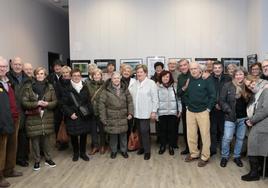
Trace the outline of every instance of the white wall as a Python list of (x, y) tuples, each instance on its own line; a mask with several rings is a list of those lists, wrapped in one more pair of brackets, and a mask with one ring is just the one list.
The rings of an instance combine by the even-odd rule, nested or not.
[(139, 57), (144, 58), (148, 56), (161, 55), (168, 57), (246, 57), (248, 51), (248, 0), (92, 0), (88, 1), (82, 0), (69, 0), (69, 7), (70, 33), (70, 51), (71, 59), (115, 58), (117, 59)]
[(68, 16), (65, 16), (42, 4), (35, 0), (7, 0), (1, 1), (0, 12), (0, 55), (8, 59), (12, 58), (15, 56), (19, 56), (23, 58), (24, 62), (31, 62), (35, 67), (41, 65), (47, 67), (48, 61), (48, 51), (62, 54), (65, 61), (69, 56), (69, 39)]

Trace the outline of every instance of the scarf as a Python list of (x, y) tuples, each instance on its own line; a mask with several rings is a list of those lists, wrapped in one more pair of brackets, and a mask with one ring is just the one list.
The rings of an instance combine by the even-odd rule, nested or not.
[(114, 89), (117, 96), (120, 96), (120, 84), (117, 86), (116, 86), (112, 84), (112, 86)]
[(82, 81), (81, 81), (78, 83), (76, 83), (71, 80), (71, 84), (73, 88), (78, 92), (76, 93), (80, 93), (80, 92), (83, 87)]
[(42, 97), (44, 97), (46, 88), (46, 80), (40, 81), (35, 80), (35, 82), (34, 82), (32, 87), (35, 94), (36, 93), (38, 96), (38, 100), (46, 100)]

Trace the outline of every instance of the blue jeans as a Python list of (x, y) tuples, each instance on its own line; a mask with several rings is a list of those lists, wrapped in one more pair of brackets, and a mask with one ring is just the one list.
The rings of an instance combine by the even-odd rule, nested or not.
[(240, 155), (246, 131), (246, 126), (244, 122), (246, 118), (240, 118), (242, 119), (237, 119), (236, 122), (225, 121), (224, 126), (224, 135), (222, 141), (222, 148), (221, 152), (222, 158), (224, 158), (228, 159), (230, 155), (230, 143), (232, 140), (235, 132), (236, 138), (234, 150), (234, 158), (236, 158), (240, 157)]

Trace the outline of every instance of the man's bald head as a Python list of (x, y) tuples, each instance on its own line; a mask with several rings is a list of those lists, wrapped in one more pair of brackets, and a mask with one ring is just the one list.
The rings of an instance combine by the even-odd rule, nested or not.
[(28, 63), (24, 63), (23, 66), (23, 71), (27, 76), (32, 77), (33, 75), (33, 69), (32, 64)]

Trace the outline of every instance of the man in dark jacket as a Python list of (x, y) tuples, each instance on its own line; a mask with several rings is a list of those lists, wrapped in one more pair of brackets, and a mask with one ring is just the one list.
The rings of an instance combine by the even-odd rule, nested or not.
[(19, 131), (18, 136), (17, 157), (17, 164), (21, 166), (26, 167), (29, 165), (27, 161), (28, 160), (29, 148), (29, 140), (26, 135), (25, 126), (25, 116), (23, 110), (21, 106), (21, 91), (24, 84), (29, 78), (23, 71), (23, 63), (21, 59), (22, 58), (16, 57), (11, 61), (11, 70), (7, 74), (7, 76), (10, 82), (15, 93), (16, 101), (17, 106), (19, 111)]
[(267, 59), (263, 61), (262, 64), (262, 70), (263, 74), (261, 75), (261, 79), (268, 80), (268, 59)]
[(202, 72), (201, 65), (195, 62), (190, 64), (190, 71), (191, 75), (189, 83), (187, 90), (188, 94), (186, 102), (187, 113), (186, 117), (187, 123), (187, 136), (190, 153), (191, 154), (186, 157), (185, 162), (190, 162), (195, 160), (199, 158), (200, 154), (198, 147), (198, 129), (200, 130), (202, 142), (203, 143), (202, 147), (201, 158), (198, 164), (199, 167), (202, 167), (206, 165), (210, 157), (210, 146), (211, 142), (210, 137), (210, 128), (209, 113), (212, 109), (215, 104), (216, 96), (215, 88), (211, 79), (212, 78), (204, 79), (202, 77)]
[(210, 155), (212, 156), (212, 155), (216, 154), (217, 150), (217, 142), (221, 142), (221, 139), (223, 135), (224, 121), (224, 114), (221, 109), (219, 103), (219, 96), (224, 83), (231, 81), (231, 77), (229, 75), (225, 75), (223, 72), (223, 66), (221, 62), (217, 61), (215, 61), (213, 65), (213, 71), (211, 75), (211, 79), (213, 80), (216, 92), (216, 104), (212, 109), (210, 113), (210, 117), (211, 125), (210, 129), (211, 139)]
[(5, 177), (13, 177), (22, 176), (22, 173), (14, 170), (16, 163), (17, 137), (18, 129), (18, 119), (19, 115), (17, 110), (15, 96), (14, 92), (12, 88), (8, 82), (6, 75), (8, 68), (8, 64), (6, 60), (0, 57), (0, 111), (0, 187), (7, 187), (11, 184), (5, 180)]

